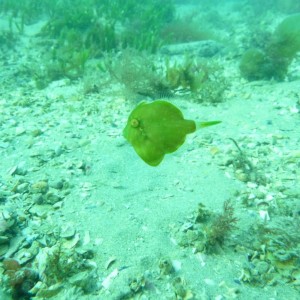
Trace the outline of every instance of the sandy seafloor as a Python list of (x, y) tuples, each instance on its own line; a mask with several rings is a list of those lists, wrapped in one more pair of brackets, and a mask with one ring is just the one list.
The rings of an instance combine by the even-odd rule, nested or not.
[[(84, 94), (81, 80), (72, 82), (64, 79), (51, 83), (44, 89), (38, 90), (31, 79), (19, 76), (16, 70), (36, 52), (30, 46), (32, 28), (28, 27), (15, 49), (4, 49), (1, 54), (0, 122), (1, 126), (0, 154), (1, 196), (0, 210), (14, 216), (19, 224), (9, 247), (18, 244), (10, 257), (15, 257), (17, 252), (30, 252), (30, 244), (23, 245), (24, 240), (41, 241), (47, 236), (61, 242), (76, 240), (66, 251), (72, 252), (74, 248), (89, 248), (93, 253), (93, 257), (89, 259), (98, 288), (85, 294), (68, 281), (68, 276), (60, 283), (64, 288), (51, 299), (122, 299), (122, 295), (130, 292), (129, 283), (144, 276), (141, 290), (131, 297), (140, 299), (300, 299), (299, 284), (280, 278), (273, 284), (252, 284), (242, 279), (243, 269), (249, 265), (249, 244), (245, 245), (247, 238), (254, 233), (249, 229), (256, 225), (280, 221), (283, 231), (287, 222), (299, 227), (300, 189), (299, 184), (300, 142), (300, 61), (298, 57), (291, 67), (289, 80), (283, 82), (269, 81), (248, 82), (240, 77), (238, 70), (238, 60), (218, 58), (223, 62), (226, 75), (230, 79), (231, 85), (222, 102), (215, 105), (194, 103), (181, 97), (175, 97), (169, 100), (180, 108), (187, 119), (208, 120), (223, 120), (220, 125), (198, 131), (188, 136), (185, 144), (176, 152), (167, 156), (158, 167), (150, 167), (141, 160), (122, 136), (122, 132), (130, 112), (136, 104), (124, 96), (123, 87), (113, 83), (104, 87), (99, 93)], [(181, 247), (176, 241), (174, 232), (191, 219), (201, 201), (212, 212), (221, 213), (224, 201), (232, 200), (238, 222), (218, 253), (195, 253), (192, 247)], [(268, 183), (262, 186), (254, 182), (245, 182), (227, 161), (235, 159), (238, 152), (230, 138), (235, 139), (259, 172), (268, 179)], [(33, 184), (48, 181), (49, 189), (58, 198), (51, 203), (38, 203), (30, 191)], [(174, 277), (181, 278), (184, 289), (188, 291), (185, 298), (175, 297)], [(170, 274), (162, 274), (158, 266), (163, 259), (171, 261), (176, 270)], [(37, 253), (45, 251), (46, 245), (40, 242), (38, 249), (32, 256), (32, 268), (39, 266)], [(284, 201), (289, 213), (277, 212), (277, 201)], [(258, 193), (267, 206), (262, 209), (254, 199)], [(59, 229), (76, 231), (64, 238)], [(253, 199), (253, 204), (247, 205), (241, 200), (246, 198)], [(3, 292), (2, 299), (11, 299)], [(105, 281), (111, 273), (112, 277), (109, 282)]]

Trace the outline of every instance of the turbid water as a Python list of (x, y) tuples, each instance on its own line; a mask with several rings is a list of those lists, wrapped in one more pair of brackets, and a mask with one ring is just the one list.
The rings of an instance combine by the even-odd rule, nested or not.
[[(300, 153), (300, 60), (296, 34), (284, 42), (285, 48), (291, 40), (292, 58), (282, 52), (280, 60), (270, 49), (278, 42), (277, 30), (285, 19), (299, 17), (300, 5), (290, 1), (229, 1), (146, 1), (142, 4), (137, 1), (2, 1), (0, 5), (0, 123), (1, 127), (0, 142), (0, 299), (299, 299), (300, 275), (300, 243), (299, 226), (300, 198), (299, 175)], [(161, 99), (165, 105), (159, 111), (147, 112), (147, 125), (141, 115), (135, 117), (139, 135), (133, 140), (122, 134), (131, 112), (143, 101), (149, 104)], [(221, 120), (219, 124), (182, 135), (175, 122), (182, 119), (180, 113), (188, 120), (199, 122)], [(241, 68), (241, 61), (250, 48), (252, 57), (262, 59), (257, 66), (253, 60), (246, 68)], [(150, 164), (144, 153), (166, 153), (159, 164)]]

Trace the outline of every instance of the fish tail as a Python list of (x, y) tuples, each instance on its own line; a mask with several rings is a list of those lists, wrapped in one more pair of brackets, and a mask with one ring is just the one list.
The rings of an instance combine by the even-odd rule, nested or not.
[(196, 122), (196, 128), (198, 129), (214, 125), (221, 123), (221, 121), (208, 121), (206, 122)]

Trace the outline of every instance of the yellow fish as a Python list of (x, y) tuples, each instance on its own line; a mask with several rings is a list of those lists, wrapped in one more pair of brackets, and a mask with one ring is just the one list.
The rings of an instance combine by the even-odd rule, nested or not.
[(123, 135), (132, 146), (136, 152), (145, 162), (151, 166), (156, 166), (160, 164), (166, 154), (176, 151), (184, 142), (187, 134), (195, 132), (197, 129), (217, 124), (221, 121), (197, 122), (185, 119), (182, 113), (176, 106), (166, 101), (158, 100), (149, 103), (145, 102), (139, 103), (135, 109), (130, 113), (127, 124), (123, 131)]

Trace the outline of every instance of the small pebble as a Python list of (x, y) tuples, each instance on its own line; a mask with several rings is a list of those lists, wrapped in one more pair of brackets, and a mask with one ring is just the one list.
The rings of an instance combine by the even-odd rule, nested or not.
[(51, 185), (49, 186), (55, 189), (59, 189), (58, 190), (62, 189), (64, 185), (64, 181), (62, 180), (59, 180), (52, 182), (48, 185)]
[(73, 225), (67, 224), (65, 225), (61, 228), (61, 231), (60, 235), (62, 238), (66, 238), (67, 239), (73, 237), (75, 235), (76, 231)]
[(268, 263), (264, 261), (259, 261), (261, 262), (257, 263), (256, 268), (259, 274), (263, 274), (267, 272), (269, 268), (269, 264)]
[(26, 182), (19, 184), (16, 189), (16, 192), (20, 193), (24, 193), (29, 190), (28, 189), (29, 184)]
[(47, 181), (39, 181), (37, 182), (32, 184), (31, 187), (31, 192), (35, 194), (35, 193), (39, 193), (44, 194), (48, 191), (49, 188), (48, 183)]

